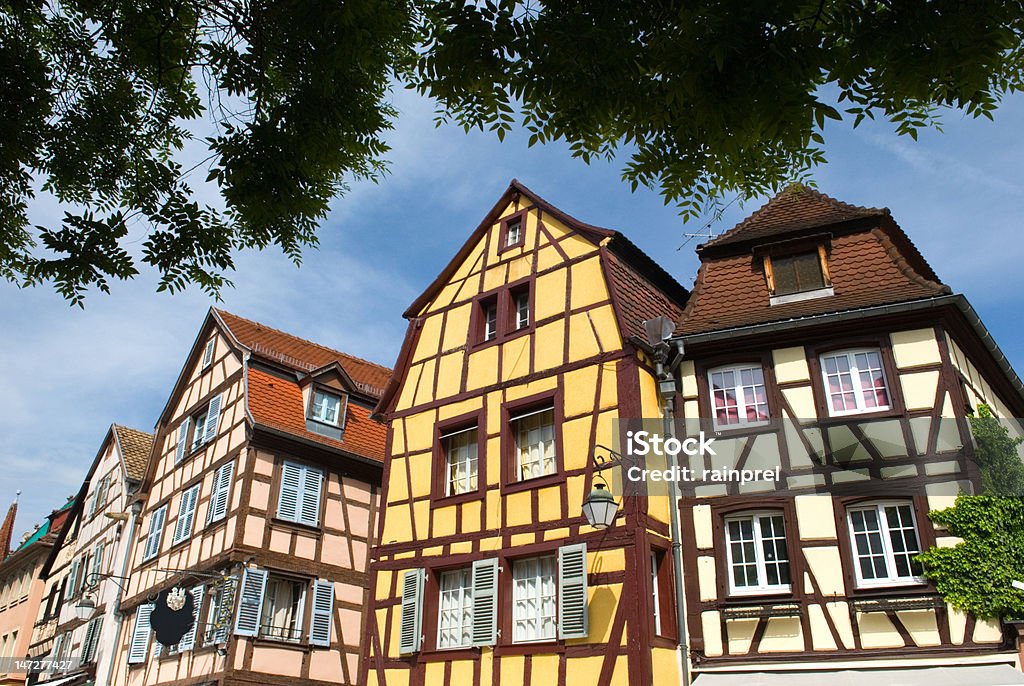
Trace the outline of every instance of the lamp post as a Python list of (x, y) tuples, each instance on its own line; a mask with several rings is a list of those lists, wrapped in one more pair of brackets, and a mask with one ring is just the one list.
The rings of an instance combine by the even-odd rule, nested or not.
[(583, 502), (582, 510), (589, 524), (596, 529), (605, 529), (612, 525), (617, 514), (618, 506), (613, 496), (606, 488), (605, 484), (598, 482)]

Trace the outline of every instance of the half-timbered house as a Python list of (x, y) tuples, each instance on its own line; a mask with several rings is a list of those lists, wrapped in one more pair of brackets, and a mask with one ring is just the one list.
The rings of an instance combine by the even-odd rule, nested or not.
[(715, 432), (719, 454), (731, 454), (739, 467), (761, 468), (781, 464), (786, 484), (698, 486), (682, 505), (688, 643), (698, 685), (738, 684), (761, 671), (760, 684), (830, 683), (843, 670), (857, 669), (857, 683), (1018, 683), (1005, 665), (1015, 664), (1013, 637), (998, 621), (979, 621), (948, 606), (923, 577), (913, 556), (932, 545), (956, 542), (930, 523), (928, 510), (948, 506), (959, 489), (970, 491), (974, 477), (967, 414), (983, 402), (1012, 424), (1024, 411), (1021, 383), (966, 299), (944, 285), (887, 210), (852, 206), (798, 185), (781, 193), (736, 227), (699, 247), (700, 271), (675, 335), (685, 346), (680, 370), (681, 414), (689, 428)]
[[(143, 506), (123, 608), (131, 617), (121, 640), (115, 681), (126, 686), (187, 686), (191, 684), (321, 686), (356, 683), (367, 599), (367, 565), (381, 475), (386, 430), (369, 416), (389, 377), (391, 370), (219, 310), (210, 310), (156, 426), (154, 443), (142, 487)], [(157, 643), (149, 621), (157, 595), (174, 587), (191, 593), (194, 624), (176, 645)]]
[(134, 525), (130, 503), (141, 482), (153, 442), (152, 434), (113, 424), (108, 430), (97, 454), (91, 463), (77, 497), (41, 571), (47, 590), (34, 636), (40, 654), (46, 654), (58, 669), (42, 669), (38, 684), (57, 681), (70, 686), (88, 681), (103, 686), (109, 686), (111, 670), (116, 658), (114, 649), (122, 629), (118, 607)]
[(678, 318), (688, 292), (620, 233), (579, 222), (514, 181), (439, 276), (404, 313), (410, 323), (394, 376), (378, 408), (389, 421), (380, 542), (370, 569), (373, 596), (365, 646), (367, 684), (576, 684), (679, 683), (667, 499), (631, 499), (610, 528), (595, 531), (580, 513), (595, 480), (595, 464), (610, 456), (616, 418), (660, 415), (653, 367), (643, 351), (644, 321), (660, 315)]

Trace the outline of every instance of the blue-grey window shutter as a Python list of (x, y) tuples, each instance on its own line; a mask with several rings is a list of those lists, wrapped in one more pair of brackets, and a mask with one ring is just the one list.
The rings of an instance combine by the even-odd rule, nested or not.
[(268, 575), (266, 571), (253, 567), (248, 567), (243, 570), (234, 634), (238, 636), (248, 636), (253, 637), (258, 636), (262, 608)]
[(139, 664), (145, 662), (147, 656), (151, 631), (149, 619), (153, 609), (153, 604), (144, 604), (137, 608), (135, 621), (130, 641), (128, 664)]
[(472, 628), (472, 642), (474, 646), (485, 646), (494, 645), (497, 639), (498, 581), (499, 566), (497, 557), (474, 561), (472, 568), (472, 603), (473, 607)]
[(330, 647), (331, 641), (331, 630), (333, 617), (335, 588), (333, 582), (326, 580), (315, 580), (313, 586), (313, 593), (309, 643), (315, 646)]
[(86, 581), (86, 587), (92, 587), (99, 583), (99, 578), (102, 573), (102, 566), (104, 550), (104, 542), (101, 541), (97, 546), (95, 550), (92, 568), (90, 577)]
[(179, 463), (184, 459), (186, 452), (186, 447), (189, 428), (191, 420), (191, 417), (186, 417), (179, 427), (177, 443), (175, 455), (175, 464)]
[(54, 638), (49, 655), (50, 661), (59, 662), (61, 658), (61, 651), (64, 638), (64, 634), (59, 634)]
[(73, 559), (68, 576), (68, 593), (69, 597), (73, 597), (75, 595), (77, 588), (77, 580), (79, 567), (80, 563), (78, 559)]
[(234, 460), (220, 466), (215, 475), (212, 494), (208, 506), (207, 523), (218, 521), (226, 516), (228, 508), (234, 470)]
[(87, 626), (84, 639), (82, 645), (81, 660), (81, 664), (88, 664), (94, 661), (97, 645), (99, 640), (103, 617), (101, 616), (92, 620)]
[(314, 527), (319, 526), (320, 509), (323, 481), (323, 471), (305, 465), (302, 469), (302, 495), (299, 513), (299, 522)]
[(152, 558), (159, 554), (164, 524), (167, 510), (167, 505), (163, 505), (151, 514), (149, 532), (146, 541), (143, 559), (147, 560)]
[(216, 437), (219, 422), (222, 399), (222, 394), (218, 394), (212, 398), (209, 404), (206, 419), (206, 423), (204, 433), (204, 442), (212, 441)]
[(399, 649), (400, 654), (414, 653), (420, 650), (422, 642), (422, 612), (423, 592), (425, 577), (425, 569), (419, 568), (404, 572), (402, 587), (400, 640)]
[(201, 484), (197, 484), (182, 493), (173, 539), (173, 543), (179, 543), (191, 537), (193, 529), (195, 511), (197, 507), (198, 498)]
[(587, 547), (585, 543), (563, 546), (558, 549), (558, 622), (559, 638), (565, 639), (587, 637), (588, 631)]
[(287, 461), (283, 463), (277, 515), (280, 519), (291, 521), (298, 521), (298, 517), (301, 494), (302, 478), (302, 466)]
[(205, 369), (210, 366), (213, 360), (216, 339), (212, 337), (207, 343), (204, 349), (204, 354), (202, 364), (202, 368)]
[(179, 652), (190, 650), (194, 647), (200, 618), (204, 592), (204, 587), (200, 585), (195, 587), (191, 591), (193, 602), (193, 622), (192, 626), (179, 643), (178, 648)]

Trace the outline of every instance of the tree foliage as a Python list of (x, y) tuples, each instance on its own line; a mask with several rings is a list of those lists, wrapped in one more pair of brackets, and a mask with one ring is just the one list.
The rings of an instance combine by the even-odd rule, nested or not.
[(919, 556), (926, 577), (934, 582), (939, 593), (956, 608), (983, 618), (1007, 618), (1024, 619), (1024, 593), (1010, 586), (1013, 580), (1024, 581), (1024, 466), (1017, 448), (1024, 439), (1011, 437), (1005, 423), (994, 417), (989, 406), (979, 404), (978, 415), (970, 418), (971, 428), (975, 441), (975, 455), (981, 478), (981, 495), (959, 495), (953, 507), (928, 513), (931, 520), (962, 541), (951, 547), (934, 547)]
[[(90, 286), (109, 289), (109, 279), (134, 277), (139, 267), (127, 246), (137, 225), (144, 232), (141, 261), (160, 272), (160, 289), (177, 290), (192, 282), (214, 294), (224, 285), (236, 250), (277, 245), (296, 261), (347, 179), (378, 179), (385, 170), (383, 137), (396, 115), (386, 99), (391, 84), (402, 83), (437, 99), (439, 120), (491, 130), (501, 139), (512, 127), (525, 126), (534, 145), (562, 139), (582, 160), (627, 155), (624, 177), (633, 187), (654, 186), (688, 218), (713, 208), (725, 194), (757, 195), (804, 177), (823, 160), (823, 133), (827, 120), (889, 119), (899, 134), (915, 136), (945, 107), (990, 118), (1002, 95), (1021, 89), (1024, 9), (1020, 0), (873, 2), (850, 0), (675, 2), (432, 0), (0, 0), (0, 270), (0, 276), (23, 285), (49, 281), (76, 303)], [(209, 154), (200, 167), (223, 195), (223, 211), (203, 201), (179, 155), (204, 116), (216, 123), (215, 135), (192, 144)], [(58, 225), (32, 227), (28, 216), (31, 199), (43, 189), (71, 208)]]

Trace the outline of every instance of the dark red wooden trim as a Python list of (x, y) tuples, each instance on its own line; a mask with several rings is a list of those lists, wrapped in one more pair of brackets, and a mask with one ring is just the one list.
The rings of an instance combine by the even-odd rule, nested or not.
[[(501, 460), (502, 464), (501, 481), (502, 494), (550, 485), (564, 483), (566, 478), (562, 434), (562, 427), (564, 422), (562, 389), (560, 385), (556, 389), (506, 402), (502, 405), (501, 426)], [(555, 441), (555, 472), (541, 477), (525, 480), (518, 479), (518, 457), (516, 453), (516, 441), (512, 431), (511, 420), (512, 416), (526, 410), (551, 404), (553, 411), (553, 429)]]
[[(518, 248), (524, 248), (526, 232), (528, 209), (521, 209), (513, 214), (505, 217), (500, 220), (499, 241), (497, 252), (499, 256), (503, 253)], [(518, 219), (520, 226), (519, 239), (514, 243), (508, 243), (508, 232), (510, 225), (514, 224)]]
[[(433, 452), (430, 499), (433, 507), (440, 507), (483, 498), (486, 491), (486, 448), (487, 444), (486, 429), (486, 407), (482, 405), (480, 409), (435, 423), (433, 437)], [(447, 476), (447, 458), (442, 441), (442, 436), (447, 433), (476, 425), (477, 459), (477, 489), (468, 493), (446, 496), (445, 491)]]

